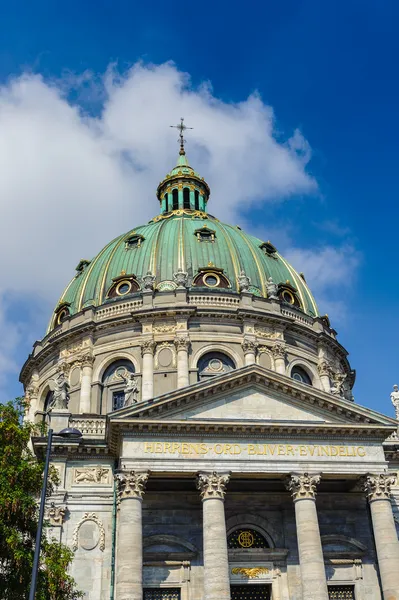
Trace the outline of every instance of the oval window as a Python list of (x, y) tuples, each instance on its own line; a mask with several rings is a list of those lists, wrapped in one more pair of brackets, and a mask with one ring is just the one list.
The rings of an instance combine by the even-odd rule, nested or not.
[(206, 286), (211, 287), (215, 287), (219, 285), (220, 281), (219, 277), (217, 275), (213, 274), (209, 274), (204, 276), (203, 280)]
[(122, 281), (117, 285), (116, 290), (117, 295), (121, 296), (127, 294), (131, 289), (131, 283), (128, 281)]

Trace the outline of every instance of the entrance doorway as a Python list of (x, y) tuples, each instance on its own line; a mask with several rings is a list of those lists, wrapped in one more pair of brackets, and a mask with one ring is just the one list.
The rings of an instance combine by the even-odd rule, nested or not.
[(271, 585), (250, 584), (245, 585), (231, 585), (231, 600), (271, 600)]

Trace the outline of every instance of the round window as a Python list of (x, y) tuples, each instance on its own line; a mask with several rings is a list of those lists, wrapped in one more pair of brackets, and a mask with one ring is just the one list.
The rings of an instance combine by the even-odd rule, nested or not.
[(131, 288), (132, 287), (130, 282), (125, 280), (121, 282), (117, 285), (116, 290), (117, 295), (121, 296), (126, 294), (130, 292)]
[(60, 324), (68, 318), (69, 314), (69, 313), (68, 309), (64, 308), (58, 313), (56, 322), (58, 323), (56, 324)]
[(220, 278), (215, 274), (211, 273), (213, 274), (208, 274), (204, 276), (203, 280), (206, 286), (210, 287), (214, 287), (218, 286), (220, 282)]
[(282, 300), (290, 304), (294, 304), (295, 302), (295, 298), (291, 292), (287, 290), (284, 290), (282, 294)]
[(213, 371), (219, 371), (223, 370), (223, 364), (221, 360), (217, 358), (214, 358), (209, 361), (209, 368)]

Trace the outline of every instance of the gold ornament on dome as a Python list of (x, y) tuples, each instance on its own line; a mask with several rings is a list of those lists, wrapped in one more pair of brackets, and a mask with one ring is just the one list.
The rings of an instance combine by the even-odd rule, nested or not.
[(269, 569), (265, 567), (257, 567), (248, 568), (240, 567), (234, 567), (231, 572), (236, 575), (240, 574), (242, 578), (249, 579), (253, 579), (258, 578), (262, 575), (269, 574)]
[(242, 548), (249, 548), (253, 546), (254, 542), (254, 538), (253, 534), (249, 531), (243, 531), (239, 534), (238, 538), (238, 542)]

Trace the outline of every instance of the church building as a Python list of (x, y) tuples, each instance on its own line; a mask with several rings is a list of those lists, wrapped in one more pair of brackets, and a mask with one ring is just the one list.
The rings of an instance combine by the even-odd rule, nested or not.
[[(65, 543), (75, 551), (71, 573), (88, 600), (399, 600), (399, 488), (396, 477), (399, 467), (398, 421), (354, 402), (352, 392), (355, 375), (327, 315), (321, 316), (303, 273), (297, 273), (269, 239), (259, 239), (209, 214), (210, 187), (190, 165), (184, 149), (183, 120), (180, 127), (181, 143), (177, 163), (158, 186), (159, 215), (109, 242), (92, 260), (81, 260), (55, 309), (46, 335), (36, 343), (20, 374), (29, 404), (28, 419), (50, 423), (55, 433), (68, 426), (80, 430), (83, 438), (73, 441), (54, 436), (51, 459), (61, 481), (47, 504), (48, 535)], [(46, 449), (46, 437), (33, 438), (34, 453), (42, 457)], [(211, 211), (217, 213), (218, 198), (213, 199)], [(397, 387), (391, 399), (399, 407)]]

